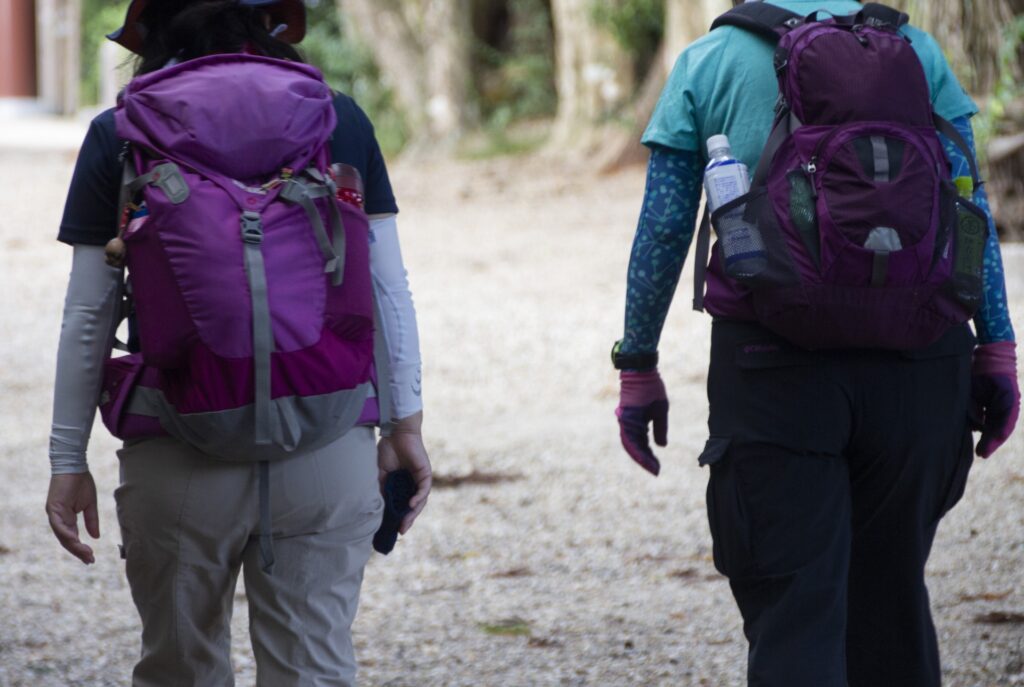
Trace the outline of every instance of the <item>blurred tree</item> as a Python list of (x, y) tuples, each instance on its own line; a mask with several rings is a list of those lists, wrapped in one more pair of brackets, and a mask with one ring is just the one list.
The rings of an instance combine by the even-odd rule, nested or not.
[(932, 0), (893, 0), (892, 4), (909, 13), (913, 23), (933, 35), (946, 52), (963, 83), (971, 93), (990, 93), (999, 78), (1000, 54), (1004, 41), (1004, 29), (1012, 22), (1014, 15), (1013, 4), (1022, 5), (1021, 0), (945, 0), (939, 3)]
[(641, 84), (637, 90), (631, 105), (631, 125), (627, 136), (618, 136), (600, 158), (599, 167), (604, 171), (612, 171), (626, 165), (646, 162), (647, 151), (639, 142), (643, 132), (653, 112), (674, 63), (684, 48), (706, 32), (715, 18), (729, 9), (732, 5), (731, 0), (663, 0), (663, 17), (664, 27), (659, 46), (652, 59)]
[(554, 41), (549, 0), (473, 0), (472, 20), (474, 37), (473, 56), (473, 87), (477, 96), (481, 117), (485, 127), (496, 132), (516, 120), (531, 119), (553, 115), (557, 106), (554, 82)]
[(633, 58), (616, 39), (594, 8), (593, 0), (551, 0), (555, 37), (556, 81), (558, 108), (550, 142), (556, 149), (570, 147), (589, 149), (602, 138), (597, 128), (618, 112), (631, 99), (633, 87)]
[(944, 50), (963, 84), (974, 96), (982, 111), (974, 122), (994, 216), (1000, 232), (1019, 240), (1024, 238), (1024, 138), (1024, 89), (1021, 84), (1024, 69), (1024, 0), (948, 0), (941, 2), (926, 0), (893, 0), (893, 4), (908, 12), (913, 23), (934, 35)]
[(408, 124), (396, 104), (394, 93), (383, 81), (376, 60), (364, 41), (351, 39), (352, 32), (345, 30), (343, 23), (347, 17), (338, 12), (334, 2), (320, 2), (315, 5), (309, 2), (307, 35), (299, 49), (306, 60), (320, 69), (331, 86), (353, 97), (366, 112), (374, 125), (377, 138), (386, 155), (397, 153), (404, 147), (410, 136)]
[(351, 40), (361, 41), (373, 54), (383, 80), (390, 86), (409, 124), (412, 136), (410, 144), (415, 148), (451, 147), (476, 119), (470, 95), (471, 29), (469, 0), (336, 0), (338, 9), (348, 20), (344, 24)]
[(127, 0), (82, 0), (81, 20), (80, 67), (80, 105), (89, 106), (101, 104), (111, 106), (112, 102), (101, 103), (101, 85), (103, 62), (100, 56), (101, 47), (106, 41), (105, 35), (119, 27), (123, 21), (128, 4)]

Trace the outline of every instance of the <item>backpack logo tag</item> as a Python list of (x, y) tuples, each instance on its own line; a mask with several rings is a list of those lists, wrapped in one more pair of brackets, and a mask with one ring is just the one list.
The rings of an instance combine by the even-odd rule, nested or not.
[(152, 184), (161, 189), (173, 204), (178, 205), (189, 199), (190, 191), (177, 165), (169, 162), (157, 166), (152, 171)]

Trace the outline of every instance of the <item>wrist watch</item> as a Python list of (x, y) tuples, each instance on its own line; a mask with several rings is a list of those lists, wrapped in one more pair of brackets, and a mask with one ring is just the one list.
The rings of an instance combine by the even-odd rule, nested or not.
[(657, 367), (658, 363), (658, 351), (652, 352), (628, 353), (622, 353), (621, 348), (622, 340), (618, 340), (613, 346), (611, 353), (611, 358), (614, 368), (618, 370), (648, 370)]

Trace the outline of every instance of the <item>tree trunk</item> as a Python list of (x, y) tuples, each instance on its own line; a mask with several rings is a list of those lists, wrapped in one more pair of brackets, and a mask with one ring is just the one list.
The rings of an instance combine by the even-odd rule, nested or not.
[(388, 86), (392, 89), (413, 133), (412, 150), (449, 148), (463, 135), (472, 119), (469, 76), (471, 30), (468, 0), (336, 0), (337, 7), (347, 20), (343, 23), (351, 32), (349, 39), (364, 42), (371, 51)]
[(40, 0), (36, 6), (38, 40), (37, 49), (38, 65), (39, 97), (48, 109), (60, 114), (71, 114), (77, 110), (79, 96), (80, 4), (69, 0)]
[(931, 33), (943, 48), (969, 91), (973, 93), (991, 93), (999, 75), (999, 59), (1003, 41), (1004, 28), (1012, 21), (1014, 13), (1010, 0), (945, 0), (938, 2), (931, 0), (894, 0), (893, 5), (908, 13), (913, 24)]
[[(1001, 80), (1020, 83), (1022, 71), (1021, 57), (1004, 65), (1001, 61), (1006, 27), (1011, 25), (1016, 14), (1024, 10), (1024, 0), (949, 0), (942, 2), (927, 0), (896, 0), (895, 5), (910, 14), (911, 22), (932, 34), (942, 47), (966, 89), (974, 95), (984, 111)], [(987, 187), (995, 220), (1002, 233), (1017, 240), (1024, 238), (1024, 221), (1020, 212), (1024, 205), (1024, 186), (1019, 179), (1024, 166), (1024, 149), (1011, 145), (1007, 148), (1007, 141), (1013, 142), (1013, 130), (1019, 131), (1024, 122), (1022, 118), (1006, 132), (990, 132), (994, 134), (1006, 133), (1010, 135), (989, 141), (979, 140), (980, 145), (988, 144), (988, 150), (979, 150), (987, 171)], [(1013, 122), (1015, 109), (1019, 112), (1022, 106), (1010, 104), (1002, 116)], [(1010, 70), (1009, 74), (1000, 73), (1006, 69)]]
[(597, 143), (599, 127), (627, 102), (632, 92), (631, 59), (607, 31), (593, 21), (591, 0), (552, 0), (552, 15), (555, 32), (556, 85), (559, 101), (550, 144), (557, 149), (574, 148), (587, 150)]
[(427, 41), (424, 53), (428, 96), (426, 110), (432, 138), (449, 139), (449, 143), (460, 137), (472, 120), (468, 95), (472, 86), (470, 69), (472, 28), (469, 0), (425, 0), (423, 35), (435, 39)]
[(666, 0), (665, 11), (665, 31), (662, 46), (633, 102), (633, 125), (627, 136), (618, 141), (617, 148), (603, 157), (599, 166), (602, 172), (612, 172), (624, 166), (646, 162), (648, 152), (640, 143), (641, 137), (652, 115), (668, 76), (680, 53), (692, 42), (706, 33), (715, 17), (731, 8), (731, 0)]
[(666, 73), (670, 71), (676, 59), (685, 47), (708, 31), (714, 19), (729, 10), (732, 6), (731, 0), (666, 0), (665, 38), (666, 48)]

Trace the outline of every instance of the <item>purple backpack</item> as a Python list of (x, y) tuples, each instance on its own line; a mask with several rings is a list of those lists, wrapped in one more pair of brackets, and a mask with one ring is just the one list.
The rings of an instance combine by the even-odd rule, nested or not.
[[(780, 93), (774, 125), (747, 194), (717, 209), (709, 219), (719, 237), (734, 230), (760, 233), (761, 270), (730, 271), (717, 248), (710, 268), (747, 291), (758, 321), (804, 348), (872, 348), (906, 350), (928, 346), (952, 326), (968, 321), (981, 302), (982, 262), (988, 231), (985, 213), (958, 194), (937, 132), (952, 138), (974, 165), (970, 150), (955, 128), (932, 111), (928, 82), (916, 53), (900, 31), (908, 16), (878, 4), (867, 4), (858, 15), (818, 19), (818, 12), (804, 18), (768, 3), (746, 3), (718, 18), (712, 28), (724, 25), (740, 26), (778, 44), (774, 58)], [(709, 232), (707, 215), (698, 234), (695, 307), (720, 311), (729, 294), (710, 289), (706, 298), (702, 296)], [(972, 168), (975, 189), (980, 182), (976, 168)]]
[(337, 200), (330, 174), (328, 144), (337, 123), (332, 94), (317, 70), (307, 65), (248, 55), (218, 55), (192, 60), (134, 79), (122, 95), (116, 114), (117, 133), (127, 144), (121, 226), (130, 295), (141, 352), (108, 360), (100, 406), (105, 424), (115, 436), (125, 439), (169, 434), (216, 458), (252, 461), (277, 460), (296, 450), (317, 448), (339, 437), (359, 421), (372, 388), (370, 378), (374, 355), (374, 311), (369, 263), (368, 220), (364, 212)]

